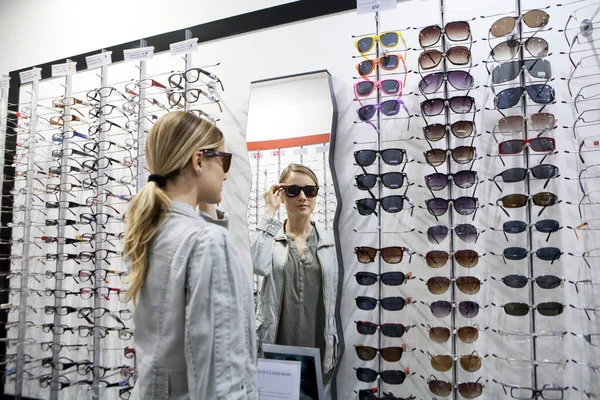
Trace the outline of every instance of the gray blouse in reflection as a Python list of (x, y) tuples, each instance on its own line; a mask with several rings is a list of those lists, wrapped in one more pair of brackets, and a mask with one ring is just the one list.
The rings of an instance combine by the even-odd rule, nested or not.
[(289, 254), (284, 269), (284, 287), (280, 321), (275, 344), (284, 345), (319, 348), (322, 361), (325, 350), (325, 339), (324, 335), (325, 323), (325, 316), (322, 280), (322, 270), (317, 257), (318, 235), (314, 228), (307, 238), (305, 250), (300, 255), (294, 240), (290, 235), (286, 234), (289, 246)]

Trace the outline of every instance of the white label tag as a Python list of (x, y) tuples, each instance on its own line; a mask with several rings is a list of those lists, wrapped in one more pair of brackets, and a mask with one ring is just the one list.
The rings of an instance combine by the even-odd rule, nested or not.
[(308, 149), (306, 148), (296, 148), (298, 149), (294, 149), (293, 154), (295, 155), (308, 154)]
[(21, 72), (19, 73), (20, 79), (20, 83), (22, 84), (31, 82), (35, 80), (40, 80), (41, 78), (41, 68), (33, 68), (33, 69), (26, 71)]
[(184, 54), (188, 54), (197, 50), (198, 38), (192, 38), (192, 39), (170, 44), (170, 54), (173, 56)]
[(52, 68), (52, 76), (54, 77), (61, 76), (74, 75), (76, 72), (76, 62), (66, 62), (68, 63), (59, 64), (55, 64), (51, 66)]
[(112, 63), (112, 51), (107, 51), (109, 52), (104, 52), (96, 55), (88, 56), (86, 58), (87, 69), (93, 69), (101, 66), (108, 65)]
[(1, 78), (0, 79), (0, 89), (4, 89), (9, 88), (10, 78), (11, 77), (3, 77)]
[(128, 49), (123, 52), (125, 61), (138, 61), (152, 59), (154, 54), (154, 46), (149, 46), (151, 47), (146, 47), (134, 49)]
[(253, 153), (253, 158), (255, 159), (259, 159), (263, 157), (263, 152), (257, 151)]
[(329, 145), (323, 145), (321, 146), (317, 146), (316, 149), (316, 153), (324, 153), (329, 151)]
[(395, 9), (397, 4), (397, 0), (357, 0), (357, 10), (358, 14), (363, 14), (373, 12), (377, 12)]

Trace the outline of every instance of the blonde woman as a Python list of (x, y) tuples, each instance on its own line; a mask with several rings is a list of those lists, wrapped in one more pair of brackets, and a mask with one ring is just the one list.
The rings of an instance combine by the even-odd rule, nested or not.
[[(290, 164), (281, 174), (278, 184), (272, 186), (264, 195), (266, 203), (265, 214), (258, 225), (255, 239), (252, 245), (252, 257), (254, 273), (264, 277), (260, 293), (257, 320), (259, 325), (257, 331), (260, 344), (274, 344), (320, 348), (326, 399), (330, 397), (330, 382), (338, 356), (338, 340), (335, 314), (337, 297), (338, 267), (334, 238), (332, 234), (317, 226), (310, 218), (315, 208), (319, 189), (318, 178), (309, 167), (298, 164)], [(287, 220), (280, 222), (274, 217), (282, 203), (286, 208)]]
[(128, 294), (136, 306), (134, 316), (138, 378), (131, 399), (257, 399), (256, 376), (256, 349), (252, 289), (248, 278), (233, 249), (228, 232), (226, 219), (215, 220), (207, 213), (196, 213), (199, 204), (206, 210), (212, 210), (222, 197), (222, 187), (231, 162), (231, 154), (224, 152), (224, 136), (216, 126), (189, 113), (173, 111), (157, 120), (148, 136), (145, 151), (151, 176), (131, 202), (128, 214), (124, 251), (130, 267), (130, 286)]

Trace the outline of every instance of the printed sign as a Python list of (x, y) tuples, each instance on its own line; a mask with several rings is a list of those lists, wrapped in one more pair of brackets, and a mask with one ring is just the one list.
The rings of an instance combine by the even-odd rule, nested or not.
[(385, 11), (395, 9), (397, 4), (397, 0), (357, 0), (357, 10), (358, 14), (363, 14), (367, 13)]
[(170, 44), (170, 54), (173, 56), (191, 53), (197, 50), (198, 42), (198, 38), (192, 38), (192, 39)]
[(59, 64), (55, 64), (51, 66), (52, 70), (52, 77), (62, 76), (73, 75), (76, 73), (76, 62), (66, 62), (68, 63)]
[(33, 69), (25, 71), (19, 73), (20, 79), (20, 83), (22, 84), (31, 82), (35, 80), (40, 80), (41, 78), (41, 68), (33, 68)]
[(260, 400), (298, 400), (300, 396), (301, 362), (297, 361), (258, 359), (257, 372), (257, 381)]
[(96, 55), (88, 56), (86, 58), (87, 69), (92, 69), (111, 64), (112, 62), (112, 51), (107, 51), (109, 52), (104, 52)]
[(147, 60), (153, 58), (154, 52), (154, 46), (149, 46), (151, 47), (146, 47), (134, 49), (130, 49), (124, 50), (124, 61), (136, 61)]

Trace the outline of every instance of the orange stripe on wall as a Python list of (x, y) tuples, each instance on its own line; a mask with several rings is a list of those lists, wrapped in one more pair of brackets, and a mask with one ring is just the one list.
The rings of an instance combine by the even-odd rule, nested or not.
[(325, 134), (321, 134), (299, 137), (283, 139), (261, 141), (249, 142), (247, 144), (248, 151), (264, 150), (295, 147), (327, 143), (330, 141), (330, 132)]

